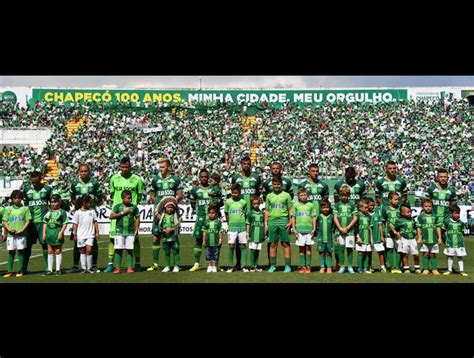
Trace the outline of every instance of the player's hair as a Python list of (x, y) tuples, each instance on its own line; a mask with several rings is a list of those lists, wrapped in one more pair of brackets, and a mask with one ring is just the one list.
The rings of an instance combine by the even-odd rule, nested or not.
[(459, 206), (455, 205), (457, 206), (453, 206), (449, 208), (451, 214), (456, 212), (459, 213), (460, 213), (461, 210)]
[(21, 190), (13, 190), (10, 196), (11, 199), (18, 198), (22, 199), (23, 198), (23, 194)]
[(240, 192), (241, 190), (241, 186), (238, 184), (236, 183), (232, 185), (231, 190), (231, 191), (235, 191), (236, 190)]
[(129, 190), (123, 190), (121, 194), (121, 198), (123, 199), (124, 197), (128, 195), (128, 196), (132, 196), (132, 192)]
[(34, 171), (30, 173), (30, 178), (38, 178), (42, 176), (42, 173), (38, 171)]
[(370, 203), (370, 202), (369, 198), (362, 198), (359, 202), (359, 206), (362, 202), (362, 204), (366, 204), (369, 205)]
[(272, 180), (272, 184), (273, 182), (277, 182), (281, 184), (282, 184), (282, 180), (281, 179), (277, 177), (273, 177)]
[(330, 209), (330, 213), (332, 213), (332, 209), (331, 204), (328, 200), (325, 200), (321, 202), (321, 208), (324, 207), (328, 207)]
[(358, 208), (360, 208), (364, 205), (369, 205), (368, 201), (364, 199), (363, 199), (361, 200), (360, 200), (358, 204)]
[(165, 158), (161, 158), (158, 162), (159, 164), (165, 162), (166, 162), (168, 167), (171, 167), (171, 162), (170, 160)]
[(298, 189), (298, 195), (302, 193), (306, 193), (308, 192), (306, 188), (302, 187)]
[(354, 175), (356, 174), (356, 172), (355, 168), (351, 166), (352, 167), (348, 167), (345, 169), (345, 173), (347, 174)]
[(209, 174), (209, 172), (206, 168), (202, 168), (201, 170), (200, 168), (199, 175), (202, 173), (205, 173)]
[(51, 202), (61, 202), (61, 196), (58, 194), (53, 194), (51, 197)]
[(209, 206), (208, 211), (208, 215), (211, 211), (217, 214), (217, 208), (213, 206)]
[(256, 195), (251, 198), (251, 202), (256, 201), (254, 200), (258, 200), (260, 203), (260, 197)]
[(276, 161), (275, 161), (271, 163), (271, 166), (276, 165), (278, 165), (280, 168), (281, 170), (282, 166), (281, 163), (280, 163)]
[(77, 202), (78, 202), (78, 206), (79, 208), (83, 206), (83, 205), (91, 202), (92, 201), (92, 197), (89, 195), (84, 195), (79, 198)]
[(421, 202), (422, 205), (425, 205), (423, 204), (430, 202), (428, 203), (432, 203), (432, 200), (429, 198), (424, 198)]
[(350, 194), (350, 190), (349, 186), (345, 185), (341, 186), (341, 187), (339, 191), (339, 195), (341, 196), (345, 195), (343, 196), (349, 196)]
[(212, 174), (210, 178), (214, 180), (219, 184), (220, 182), (220, 175), (217, 173), (213, 173), (215, 174)]
[(120, 161), (121, 166), (123, 164), (131, 164), (130, 158), (127, 156), (128, 157), (123, 157)]
[(394, 196), (398, 196), (400, 195), (396, 192), (394, 191), (390, 191), (392, 192), (389, 192), (388, 197), (389, 200), (393, 198)]
[(221, 212), (217, 203), (213, 202), (210, 202), (208, 208), (208, 213), (210, 209), (214, 210), (216, 213), (218, 218), (222, 217), (221, 216)]
[(448, 171), (446, 169), (442, 168), (438, 169), (437, 173), (440, 174), (440, 173), (444, 173), (448, 174)]
[(89, 170), (90, 172), (90, 168), (91, 169), (89, 164), (85, 163), (81, 163), (78, 168), (79, 169), (82, 167), (87, 167)]
[(247, 155), (245, 156), (241, 159), (241, 163), (245, 161), (250, 161), (251, 163), (251, 158)]
[(387, 167), (389, 165), (396, 165), (395, 161), (391, 160), (389, 161), (387, 161), (386, 166)]
[(365, 200), (369, 202), (370, 203), (374, 203), (375, 202), (374, 199), (373, 199), (369, 197), (365, 197), (360, 200)]
[(318, 164), (316, 163), (311, 163), (308, 167), (308, 169), (317, 168), (319, 168)]
[(402, 212), (402, 208), (408, 208), (411, 212), (411, 208), (409, 204), (404, 203), (402, 204), (401, 205), (399, 210), (400, 214)]

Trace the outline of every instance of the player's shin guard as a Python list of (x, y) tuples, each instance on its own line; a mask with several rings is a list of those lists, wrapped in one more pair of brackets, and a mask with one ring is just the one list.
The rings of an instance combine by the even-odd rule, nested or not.
[(422, 259), (422, 266), (423, 270), (428, 270), (429, 268), (429, 256), (425, 255), (424, 255)]
[(140, 265), (141, 259), (141, 248), (140, 243), (138, 235), (134, 243), (134, 251), (133, 249), (135, 261), (135, 265)]
[(305, 253), (300, 253), (299, 256), (299, 267), (301, 268), (306, 267), (306, 257)]
[(153, 242), (152, 247), (152, 256), (153, 264), (154, 264), (158, 265), (159, 261), (159, 254), (161, 247), (159, 242), (156, 242), (158, 243)]
[(113, 263), (114, 257), (114, 251), (115, 253), (114, 246), (114, 238), (110, 238), (110, 240), (108, 246), (108, 258), (109, 264)]
[(120, 268), (121, 264), (123, 251), (121, 250), (115, 250), (114, 259), (114, 267), (116, 268)]
[(199, 265), (201, 256), (202, 250), (202, 245), (198, 242), (196, 242), (194, 248), (194, 263)]
[(241, 244), (240, 246), (241, 252), (241, 267), (246, 267), (247, 261), (247, 249), (245, 244)]
[(133, 260), (134, 256), (133, 254), (133, 250), (126, 250), (127, 258), (126, 256), (127, 264), (127, 268), (133, 268)]
[(330, 253), (327, 257), (327, 267), (331, 269), (332, 269), (332, 256)]

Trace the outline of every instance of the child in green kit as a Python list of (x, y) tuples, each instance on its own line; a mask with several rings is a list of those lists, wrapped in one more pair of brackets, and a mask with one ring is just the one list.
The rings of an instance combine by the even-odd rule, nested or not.
[(321, 201), (321, 212), (318, 216), (316, 226), (318, 251), (320, 256), (320, 272), (321, 274), (325, 272), (325, 267), (327, 267), (327, 273), (332, 275), (332, 263), (333, 241), (333, 232), (335, 227), (333, 214), (331, 212), (331, 204), (327, 201)]
[(429, 275), (429, 267), (431, 263), (432, 275), (439, 275), (439, 271), (437, 269), (437, 261), (436, 254), (439, 253), (439, 246), (442, 242), (441, 237), (441, 232), (436, 227), (436, 217), (432, 213), (433, 204), (431, 199), (422, 199), (422, 211), (416, 219), (416, 226), (418, 241), (417, 239), (417, 244), (422, 244), (420, 251), (424, 253), (422, 262), (423, 270), (422, 275)]
[(252, 209), (247, 213), (247, 240), (249, 241), (250, 259), (250, 272), (261, 272), (262, 270), (258, 265), (259, 254), (262, 248), (262, 244), (265, 240), (264, 223), (264, 212), (260, 210), (260, 199), (258, 196), (254, 196), (251, 200)]
[(222, 222), (217, 218), (217, 214), (218, 210), (215, 206), (211, 206), (208, 210), (208, 220), (204, 224), (202, 232), (203, 242), (203, 247), (205, 247), (206, 256), (206, 260), (208, 264), (207, 273), (217, 273), (217, 264), (219, 260), (220, 246), (221, 248), (223, 233)]
[[(469, 275), (464, 270), (464, 266), (463, 257), (466, 256), (466, 251), (464, 243), (464, 236), (463, 232), (466, 225), (460, 219), (460, 209), (458, 206), (450, 207), (451, 218), (445, 219), (443, 230), (445, 230), (446, 238), (446, 247), (443, 253), (447, 256), (448, 264), (448, 270), (443, 275), (451, 275), (453, 270), (453, 260), (454, 256), (457, 256), (458, 260), (460, 275), (467, 277)], [(438, 230), (440, 230), (441, 226), (438, 226)]]
[(368, 261), (369, 255), (372, 255), (373, 236), (372, 235), (372, 224), (371, 217), (369, 213), (369, 203), (367, 199), (363, 199), (359, 202), (358, 209), (358, 224), (356, 228), (356, 250), (358, 253), (358, 273), (372, 274), (372, 272), (368, 270)]

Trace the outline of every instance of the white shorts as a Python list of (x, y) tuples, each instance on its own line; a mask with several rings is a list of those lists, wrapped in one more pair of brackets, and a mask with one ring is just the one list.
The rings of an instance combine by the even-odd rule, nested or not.
[(417, 255), (419, 254), (418, 249), (417, 242), (416, 244), (416, 239), (412, 239), (408, 240), (409, 239), (402, 238), (402, 239), (398, 241), (401, 242), (401, 250), (399, 247), (398, 251), (404, 253), (404, 254)]
[(18, 250), (22, 250), (26, 248), (26, 237), (7, 237), (7, 250), (10, 251)]
[(78, 248), (82, 248), (86, 246), (93, 246), (93, 243), (94, 239), (92, 238), (88, 238), (90, 239), (77, 239), (77, 246)]
[(467, 255), (466, 251), (464, 247), (457, 248), (453, 248), (447, 247), (444, 250), (444, 254), (448, 256), (453, 256), (462, 257)]
[(246, 244), (247, 242), (247, 236), (246, 232), (239, 232), (241, 233), (235, 232), (228, 232), (228, 244), (235, 244), (238, 237), (238, 243), (241, 244)]
[(337, 241), (339, 245), (344, 246), (347, 248), (352, 248), (352, 250), (355, 246), (355, 237), (353, 236), (344, 236), (340, 235), (337, 237)]
[(114, 249), (125, 249), (130, 250), (134, 249), (134, 236), (125, 236), (127, 237), (119, 236), (115, 236), (114, 241)]
[(378, 244), (374, 244), (373, 247), (374, 248), (376, 252), (384, 252), (385, 250), (385, 248), (383, 244), (381, 243), (376, 243)]
[(301, 234), (299, 233), (297, 237), (296, 243), (296, 246), (306, 246), (313, 245), (314, 243), (314, 241), (312, 239), (312, 235), (310, 234)]
[(256, 250), (260, 251), (262, 248), (262, 243), (249, 242), (249, 249)]
[(439, 253), (439, 248), (438, 244), (423, 244), (420, 250), (422, 252), (435, 253)]
[(390, 237), (385, 237), (385, 246), (387, 249), (391, 249), (395, 247), (395, 245), (394, 240)]
[(372, 248), (370, 244), (356, 244), (356, 251), (361, 252), (372, 252)]

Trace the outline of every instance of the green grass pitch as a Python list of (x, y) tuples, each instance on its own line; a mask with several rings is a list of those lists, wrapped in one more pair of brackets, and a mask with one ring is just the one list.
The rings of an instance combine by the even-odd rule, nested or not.
[[(42, 276), (44, 269), (44, 263), (40, 247), (37, 243), (33, 248), (33, 252), (29, 267), (30, 274), (20, 277), (2, 278), (7, 268), (7, 253), (4, 242), (0, 247), (0, 283), (474, 283), (474, 237), (465, 237), (467, 255), (464, 259), (465, 263), (465, 271), (470, 275), (466, 277), (456, 274), (449, 276), (424, 276), (416, 274), (384, 274), (377, 272), (372, 275), (358, 274), (322, 274), (318, 273), (319, 255), (313, 251), (312, 261), (314, 271), (310, 274), (301, 274), (297, 272), (298, 258), (298, 248), (292, 244), (292, 273), (283, 273), (283, 259), (281, 247), (278, 248), (278, 256), (277, 261), (278, 271), (274, 273), (263, 272), (259, 273), (246, 273), (239, 271), (231, 273), (221, 272), (211, 274), (206, 272), (204, 249), (201, 258), (201, 270), (197, 272), (188, 272), (193, 263), (193, 247), (194, 243), (190, 235), (180, 235), (181, 272), (177, 273), (161, 273), (164, 263), (163, 249), (160, 253), (160, 271), (146, 272), (152, 261), (151, 236), (140, 236), (141, 248), (141, 259), (143, 271), (133, 274), (122, 273), (118, 275), (101, 272), (96, 274), (64, 274), (60, 276)], [(108, 237), (101, 237), (99, 244), (99, 267), (103, 271), (107, 263), (107, 255)], [(64, 250), (62, 267), (64, 271), (72, 266), (72, 242), (67, 237)], [(447, 270), (447, 263), (446, 256), (442, 253), (445, 245), (441, 245), (438, 257), (438, 264), (441, 274)], [(222, 268), (227, 268), (226, 244), (221, 248), (220, 263)], [(266, 249), (263, 249), (259, 261), (260, 265), (266, 267), (268, 263)], [(376, 271), (379, 267), (378, 259), (373, 253), (373, 266)], [(458, 271), (457, 259), (454, 258), (454, 269)], [(356, 266), (356, 254), (354, 254), (354, 266)], [(125, 257), (121, 266), (125, 268)], [(414, 263), (410, 257), (410, 267)], [(15, 261), (14, 270), (18, 269)]]

